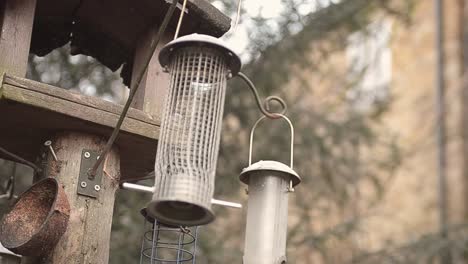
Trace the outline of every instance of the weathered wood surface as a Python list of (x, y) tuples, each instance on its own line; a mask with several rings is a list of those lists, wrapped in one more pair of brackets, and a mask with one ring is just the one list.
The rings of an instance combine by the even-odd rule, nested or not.
[[(158, 57), (160, 51), (168, 42), (172, 40), (172, 36), (170, 34), (166, 34), (161, 40), (154, 53), (136, 94), (132, 106), (149, 114), (157, 120), (161, 120), (163, 107), (170, 81), (170, 75), (164, 72), (159, 62)], [(140, 72), (143, 67), (143, 63), (151, 51), (150, 50), (150, 45), (152, 38), (151, 31), (149, 31), (144, 34), (140, 40), (135, 53), (135, 58), (132, 79), (132, 86), (136, 79), (136, 73)]]
[[(132, 64), (134, 60), (134, 52), (142, 35), (151, 27), (160, 24), (169, 7), (168, 1), (164, 0), (110, 0), (90, 1), (68, 0), (43, 0), (38, 1), (31, 48), (32, 53), (42, 56), (70, 41), (73, 54), (83, 54), (93, 56), (112, 70), (116, 70), (123, 65), (122, 76), (126, 85), (130, 85)], [(181, 28), (181, 35), (193, 33), (201, 33), (219, 37), (229, 30), (231, 20), (206, 0), (188, 0), (188, 13)], [(174, 32), (180, 12), (176, 11), (169, 25), (169, 31)]]
[[(78, 131), (108, 137), (116, 123), (121, 112), (122, 106), (93, 97), (83, 95), (70, 91), (21, 78), (6, 76), (0, 91), (0, 113), (2, 122), (0, 122), (0, 145), (13, 152), (29, 160), (35, 160), (42, 144), (58, 131)], [(116, 142), (121, 154), (122, 179), (139, 178), (153, 170), (160, 121), (137, 109), (130, 109)]]
[(62, 184), (69, 200), (71, 211), (68, 227), (66, 232), (59, 242), (54, 251), (43, 263), (58, 264), (68, 263), (87, 264), (108, 263), (110, 238), (115, 195), (119, 185), (120, 172), (119, 167), (119, 154), (116, 148), (112, 149), (104, 162), (103, 172), (100, 194), (97, 199), (79, 195), (76, 193), (79, 182), (78, 180), (82, 150), (87, 149), (97, 151), (101, 150), (106, 144), (105, 138), (72, 132), (63, 132), (53, 137), (53, 146), (56, 151), (58, 162), (54, 161), (49, 154), (47, 166), (48, 177), (54, 177)]
[[(114, 126), (118, 117), (123, 109), (121, 105), (115, 104), (95, 97), (83, 95), (76, 92), (67, 90), (27, 79), (13, 77), (8, 75), (4, 77), (4, 86), (1, 94), (3, 98), (21, 102), (25, 104), (41, 108), (79, 118), (88, 121), (107, 126)], [(149, 115), (135, 109), (130, 109), (122, 126), (122, 130), (150, 138), (157, 138), (158, 132), (154, 126), (159, 126), (159, 120), (155, 120)]]
[(4, 0), (0, 2), (0, 72), (6, 72), (22, 77), (26, 75), (28, 58), (30, 47), (33, 24), (36, 2), (36, 0), (24, 0), (4, 1)]

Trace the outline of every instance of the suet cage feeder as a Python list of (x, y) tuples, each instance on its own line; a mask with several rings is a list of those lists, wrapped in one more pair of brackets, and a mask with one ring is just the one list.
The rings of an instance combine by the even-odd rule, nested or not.
[(159, 57), (160, 64), (170, 73), (170, 87), (163, 111), (162, 123), (155, 164), (155, 191), (152, 201), (148, 206), (148, 214), (161, 222), (171, 225), (193, 226), (206, 224), (214, 220), (214, 215), (211, 209), (211, 202), (214, 190), (215, 172), (218, 155), (227, 80), (238, 73), (241, 67), (240, 58), (219, 39), (207, 35), (191, 34), (177, 39), (167, 44), (161, 51)]
[(144, 225), (145, 229), (142, 240), (140, 260), (140, 264), (164, 264), (168, 263), (183, 264), (195, 264), (196, 258), (196, 250), (199, 227), (184, 227), (170, 226), (162, 223), (156, 220), (147, 214), (146, 207), (140, 211), (144, 218)]

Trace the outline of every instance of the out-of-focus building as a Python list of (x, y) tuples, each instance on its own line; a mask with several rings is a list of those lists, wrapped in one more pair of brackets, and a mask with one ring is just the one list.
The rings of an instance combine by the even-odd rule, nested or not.
[[(381, 140), (393, 134), (400, 151), (401, 163), (386, 181), (382, 197), (375, 205), (367, 206), (365, 197), (373, 195), (369, 184), (359, 184), (359, 199), (342, 209), (331, 210), (327, 215), (313, 219), (314, 230), (325, 230), (362, 213), (359, 234), (345, 239), (351, 246), (339, 243), (332, 245), (338, 253), (334, 263), (341, 263), (354, 257), (355, 250), (376, 251), (416, 241), (423, 235), (439, 232), (439, 210), (436, 131), (436, 74), (437, 67), (436, 44), (436, 19), (433, 1), (415, 0), (409, 21), (403, 21), (388, 12), (376, 12), (365, 31), (351, 31), (345, 39), (347, 47), (324, 58), (317, 55), (320, 48), (334, 46), (333, 41), (339, 41), (332, 33), (320, 39), (311, 42), (311, 52), (307, 58), (315, 63), (313, 69), (299, 66), (292, 68), (286, 91), (297, 106), (312, 107), (317, 111), (331, 111), (325, 107), (332, 102), (342, 100), (343, 96), (354, 105), (355, 111), (368, 111), (376, 101), (390, 101), (381, 117), (379, 125)], [(453, 227), (467, 222), (468, 210), (468, 80), (468, 1), (444, 0), (444, 42), (446, 105), (447, 176), (448, 190), (448, 222)], [(321, 263), (321, 258), (315, 256), (305, 247), (301, 254), (310, 257), (296, 263)], [(303, 89), (305, 82), (312, 91), (309, 97), (294, 98), (294, 89)], [(362, 156), (379, 156), (379, 150), (363, 150)], [(338, 120), (347, 109), (334, 109)], [(354, 82), (353, 88), (343, 88)], [(291, 225), (295, 223), (293, 215)], [(367, 164), (363, 163), (364, 171)]]

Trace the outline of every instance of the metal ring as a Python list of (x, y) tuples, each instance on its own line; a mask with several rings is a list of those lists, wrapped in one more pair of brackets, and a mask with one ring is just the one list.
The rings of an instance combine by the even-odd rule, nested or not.
[[(275, 114), (279, 116), (277, 117), (283, 119), (289, 124), (291, 136), (290, 151), (290, 168), (293, 169), (293, 165), (294, 147), (294, 127), (292, 123), (289, 119), (289, 118), (282, 114), (278, 113)], [(252, 128), (250, 135), (249, 156), (249, 167), (252, 163), (252, 158), (253, 138), (255, 130), (259, 123), (267, 117), (268, 116), (261, 116), (256, 122)]]

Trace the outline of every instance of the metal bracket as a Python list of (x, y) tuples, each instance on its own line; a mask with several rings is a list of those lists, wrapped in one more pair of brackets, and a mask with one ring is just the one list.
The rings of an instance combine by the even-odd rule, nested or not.
[(81, 161), (79, 177), (77, 187), (77, 194), (94, 198), (98, 198), (101, 190), (102, 179), (103, 167), (103, 163), (99, 166), (94, 177), (90, 177), (88, 173), (95, 163), (96, 160), (99, 159), (99, 152), (90, 150), (83, 149), (81, 157)]

